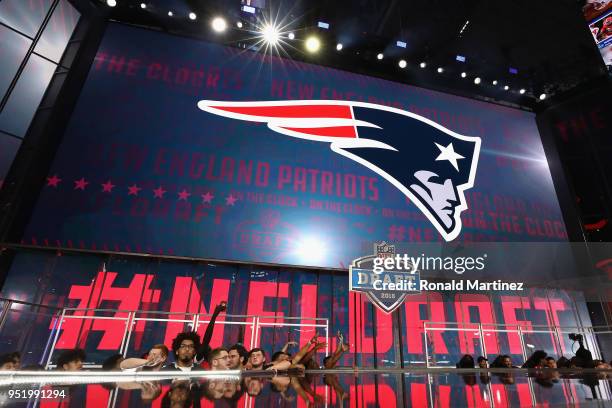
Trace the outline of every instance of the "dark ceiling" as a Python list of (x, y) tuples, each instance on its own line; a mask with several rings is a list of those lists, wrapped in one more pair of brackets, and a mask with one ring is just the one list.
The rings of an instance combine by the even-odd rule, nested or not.
[[(268, 0), (260, 15), (276, 19), (296, 34), (296, 38), (286, 50), (292, 58), (308, 61), (471, 97), (524, 108), (538, 110), (555, 100), (560, 100), (574, 89), (607, 74), (606, 70), (581, 12), (584, 1), (568, 0), (433, 0), (421, 1), (381, 0), (310, 0), (306, 1)], [(144, 1), (116, 0), (117, 7), (106, 7), (106, 0), (95, 0), (113, 20), (151, 27), (179, 34), (199, 37), (232, 45), (249, 45), (249, 24), (256, 20), (241, 11), (240, 0), (145, 0), (146, 10), (139, 6)], [(322, 38), (325, 46), (317, 56), (305, 54), (302, 45), (305, 34), (315, 32)], [(211, 34), (210, 19), (218, 15), (225, 16), (231, 31), (221, 36)], [(329, 30), (315, 28), (320, 20), (330, 24)], [(407, 69), (399, 69), (398, 62), (402, 58), (408, 62)], [(236, 29), (235, 22), (241, 19), (246, 23), (242, 30)], [(346, 46), (340, 53), (336, 51), (335, 44), (340, 41)], [(406, 49), (395, 46), (397, 39), (407, 43)], [(187, 16), (191, 11), (197, 14), (197, 20), (191, 21)], [(466, 63), (456, 61), (456, 55), (466, 56)], [(538, 95), (547, 93), (547, 100), (539, 102)], [(380, 62), (375, 58), (382, 51), (386, 57)], [(418, 66), (422, 60), (429, 64), (424, 70)], [(472, 79), (482, 77), (482, 84), (476, 85)], [(510, 74), (509, 67), (517, 68), (519, 74)], [(437, 74), (436, 67), (444, 67), (444, 74)], [(524, 95), (518, 94), (521, 87), (527, 89)], [(467, 78), (462, 79), (459, 74), (467, 72)], [(174, 11), (172, 18), (167, 15), (168, 11)], [(511, 88), (504, 92), (503, 85)]]

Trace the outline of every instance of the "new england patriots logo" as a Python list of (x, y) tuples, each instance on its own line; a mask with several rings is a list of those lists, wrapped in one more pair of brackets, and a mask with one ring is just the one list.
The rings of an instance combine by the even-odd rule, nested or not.
[(346, 101), (322, 100), (235, 102), (203, 100), (197, 103), (200, 109), (213, 114), (235, 119), (266, 123), (271, 130), (288, 136), (320, 142), (330, 143), (331, 150), (359, 163), (373, 171), (392, 184), (412, 201), (426, 216), (445, 240), (450, 241), (456, 238), (461, 230), (461, 212), (467, 208), (464, 191), (473, 187), (481, 144), (481, 138), (460, 135), (428, 119), (407, 111), (376, 104)]

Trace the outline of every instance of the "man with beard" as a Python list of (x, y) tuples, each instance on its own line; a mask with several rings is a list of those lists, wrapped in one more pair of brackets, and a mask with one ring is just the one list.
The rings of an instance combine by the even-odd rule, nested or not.
[(181, 332), (173, 339), (172, 348), (174, 354), (175, 362), (164, 366), (162, 370), (167, 371), (187, 371), (202, 370), (195, 362), (196, 350), (200, 350), (200, 338), (198, 334), (194, 332)]
[(229, 368), (233, 370), (240, 370), (244, 369), (244, 366), (247, 361), (248, 357), (248, 353), (246, 349), (240, 344), (235, 344), (234, 346), (230, 347), (228, 351), (229, 359)]

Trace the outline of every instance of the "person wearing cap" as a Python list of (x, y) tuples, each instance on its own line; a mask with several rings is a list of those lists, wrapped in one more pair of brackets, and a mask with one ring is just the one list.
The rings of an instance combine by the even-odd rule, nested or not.
[(488, 368), (488, 359), (482, 356), (479, 356), (477, 359), (478, 368)]

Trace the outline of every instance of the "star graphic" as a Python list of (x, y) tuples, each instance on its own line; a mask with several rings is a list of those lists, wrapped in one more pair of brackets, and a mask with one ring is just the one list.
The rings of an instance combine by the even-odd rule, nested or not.
[(109, 179), (106, 183), (101, 184), (102, 188), (102, 192), (106, 192), (110, 193), (115, 186)]
[(211, 203), (211, 202), (214, 197), (210, 192), (205, 193), (207, 194), (202, 194), (201, 196), (203, 200), (203, 203)]
[(61, 180), (63, 180), (56, 175), (51, 176), (53, 177), (49, 177), (47, 178), (48, 182), (47, 181), (47, 186), (51, 186), (56, 188), (61, 181)]
[(143, 189), (139, 187), (135, 184), (132, 184), (134, 185), (128, 187), (128, 195), (133, 195), (137, 196), (139, 191)]
[(230, 206), (234, 206), (235, 202), (237, 201), (237, 198), (233, 197), (233, 195), (231, 194), (225, 199), (226, 201), (226, 205)]
[(187, 200), (191, 193), (187, 192), (186, 189), (184, 189), (178, 193), (179, 199), (180, 200)]
[(435, 160), (437, 161), (442, 160), (446, 160), (450, 162), (457, 171), (459, 171), (457, 160), (460, 159), (464, 159), (464, 157), (455, 152), (453, 147), (452, 142), (446, 147), (440, 145), (434, 142), (440, 151), (441, 152)]
[(81, 179), (73, 181), (75, 185), (74, 190), (76, 190), (78, 189), (84, 191), (89, 182), (84, 179), (84, 177), (81, 177)]
[(163, 194), (167, 191), (163, 189), (162, 186), (160, 186), (156, 189), (151, 190), (154, 192), (154, 198), (163, 198)]

